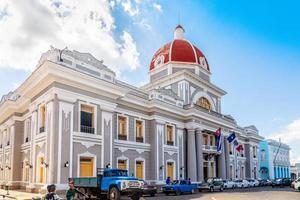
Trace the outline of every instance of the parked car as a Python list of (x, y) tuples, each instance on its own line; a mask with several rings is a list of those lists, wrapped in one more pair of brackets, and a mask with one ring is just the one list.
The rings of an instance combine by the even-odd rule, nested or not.
[(107, 168), (103, 169), (98, 167), (96, 177), (73, 177), (68, 179), (73, 181), (76, 188), (86, 194), (90, 197), (99, 197), (111, 199), (115, 200), (119, 200), (121, 197), (121, 195), (130, 195), (131, 199), (136, 200), (140, 199), (142, 193), (142, 189), (144, 182), (137, 179), (128, 175), (127, 170), (115, 169)]
[(264, 179), (259, 181), (259, 186), (271, 186), (272, 183), (273, 182), (268, 179)]
[(142, 194), (145, 195), (150, 195), (151, 197), (155, 196), (155, 195), (157, 192), (157, 187), (156, 185), (152, 185), (143, 180), (140, 181), (143, 181), (144, 184), (142, 188)]
[(222, 179), (218, 178), (211, 178), (207, 180), (207, 182), (201, 184), (198, 189), (199, 189), (199, 192), (206, 190), (207, 190), (211, 192), (216, 191), (216, 190), (223, 191), (224, 187), (224, 183)]
[(234, 181), (236, 185), (237, 188), (248, 188), (249, 186), (249, 182), (246, 180), (238, 179)]
[(166, 185), (162, 187), (163, 191), (166, 195), (168, 195), (172, 193), (176, 195), (179, 195), (183, 193), (195, 193), (196, 189), (197, 189), (198, 185), (194, 183), (189, 183), (189, 181), (183, 180), (175, 180), (177, 181), (173, 181), (170, 185)]
[(300, 177), (299, 179), (295, 181), (294, 185), (294, 189), (300, 192)]
[(224, 189), (232, 189), (236, 188), (236, 185), (234, 181), (230, 180), (223, 180), (224, 185)]
[(279, 187), (290, 186), (292, 181), (290, 180), (292, 179), (287, 178), (283, 178), (281, 179), (276, 179), (273, 181), (272, 182), (272, 187)]
[(258, 187), (259, 185), (259, 181), (254, 179), (247, 179), (247, 180), (249, 183), (249, 187)]

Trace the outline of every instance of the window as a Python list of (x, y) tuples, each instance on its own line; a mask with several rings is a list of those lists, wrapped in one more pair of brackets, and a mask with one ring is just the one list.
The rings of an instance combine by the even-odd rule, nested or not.
[(263, 149), (261, 152), (261, 161), (266, 161), (266, 151)]
[(139, 120), (134, 121), (136, 122), (135, 125), (135, 134), (136, 142), (140, 142), (143, 143), (144, 141), (144, 125), (143, 121)]
[(95, 132), (95, 110), (93, 106), (83, 105), (82, 103), (81, 107), (80, 118), (80, 130), (81, 132), (94, 134)]
[(127, 117), (123, 116), (118, 116), (118, 139), (121, 140), (127, 140)]
[(173, 146), (174, 145), (173, 130), (173, 126), (169, 125), (167, 125), (167, 145), (172, 145)]
[(214, 135), (210, 135), (210, 146), (216, 146), (215, 141), (215, 136)]
[(119, 159), (118, 162), (117, 168), (120, 169), (127, 170), (128, 169), (127, 166), (127, 160), (125, 159)]
[(204, 134), (202, 136), (203, 141), (203, 145), (208, 145), (208, 135)]
[(197, 105), (206, 109), (211, 110), (211, 105), (207, 98), (203, 97), (202, 97), (198, 99), (196, 103)]
[(136, 164), (135, 169), (135, 177), (139, 179), (144, 179), (144, 161), (137, 160), (135, 164)]
[(80, 172), (79, 176), (82, 177), (90, 177), (94, 176), (94, 158), (90, 157), (80, 157)]
[(39, 132), (41, 133), (45, 132), (45, 127), (46, 113), (46, 109), (45, 105), (44, 105), (40, 107), (40, 123)]
[(29, 142), (30, 128), (30, 119), (26, 119), (24, 123), (24, 143), (25, 143)]

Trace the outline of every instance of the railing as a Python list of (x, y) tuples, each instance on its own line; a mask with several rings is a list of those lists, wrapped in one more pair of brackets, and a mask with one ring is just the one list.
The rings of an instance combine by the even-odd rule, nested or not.
[(169, 145), (173, 146), (174, 145), (174, 141), (167, 141), (167, 145)]
[(206, 113), (210, 114), (219, 118), (221, 118), (229, 122), (234, 123), (235, 123), (234, 119), (231, 118), (227, 116), (217, 112), (210, 110), (207, 109), (196, 104), (192, 104), (194, 105), (188, 105), (183, 108), (187, 108), (185, 109), (194, 108), (192, 107), (196, 108), (198, 110), (202, 111)]
[(205, 145), (201, 145), (203, 146), (203, 150), (217, 151), (217, 147), (215, 146)]
[(144, 138), (142, 137), (136, 137), (136, 142), (144, 143), (142, 142), (144, 142)]
[(121, 140), (127, 140), (127, 135), (123, 134), (118, 134), (118, 139)]
[(94, 134), (95, 132), (95, 128), (88, 126), (81, 125), (80, 127), (80, 131), (86, 133)]
[(41, 133), (45, 132), (45, 127), (40, 127), (39, 130), (40, 134)]

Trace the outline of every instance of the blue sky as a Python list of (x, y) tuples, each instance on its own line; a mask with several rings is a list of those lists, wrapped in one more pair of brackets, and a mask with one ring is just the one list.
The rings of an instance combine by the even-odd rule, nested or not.
[[(148, 66), (151, 58), (155, 51), (164, 44), (172, 40), (174, 27), (180, 22), (186, 30), (185, 37), (197, 46), (207, 57), (212, 73), (212, 82), (229, 93), (222, 99), (222, 113), (230, 114), (243, 126), (254, 124), (259, 130), (262, 136), (275, 138), (282, 137), (292, 148), (294, 161), (300, 161), (300, 150), (296, 149), (300, 142), (300, 117), (300, 22), (299, 1), (226, 1), (209, 0), (193, 1), (154, 1), (144, 0), (136, 1), (109, 1), (110, 7), (106, 17), (103, 21), (108, 24), (113, 23), (110, 34), (116, 44), (124, 44), (124, 32), (129, 34), (132, 40), (129, 47), (123, 47), (134, 55), (131, 60), (127, 60), (120, 54), (120, 62), (125, 62), (124, 67), (118, 63), (113, 62), (111, 57), (104, 57), (104, 63), (110, 63), (117, 70), (119, 78), (135, 85), (140, 85), (148, 81)], [(10, 61), (0, 67), (0, 94), (3, 94), (16, 87), (30, 74), (34, 66), (23, 68), (20, 63), (15, 63), (10, 66)], [(43, 41), (46, 47), (54, 43), (59, 47), (67, 46), (88, 52), (89, 46), (83, 47), (61, 39), (56, 43), (55, 37)], [(97, 53), (97, 48), (93, 46), (90, 51)], [(0, 26), (5, 17), (0, 14)], [(5, 6), (2, 6), (2, 13), (11, 13), (4, 10)], [(19, 9), (6, 9), (12, 13)], [(104, 53), (96, 56), (101, 59)], [(110, 16), (114, 22), (108, 21)], [(99, 41), (98, 45), (102, 45), (103, 41)], [(40, 54), (35, 57), (37, 61)], [(132, 60), (138, 59), (138, 63)]]

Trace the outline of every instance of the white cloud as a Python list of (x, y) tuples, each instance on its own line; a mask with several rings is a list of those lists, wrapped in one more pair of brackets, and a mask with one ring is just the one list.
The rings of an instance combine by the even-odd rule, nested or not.
[[(121, 4), (123, 7), (124, 11), (128, 13), (130, 16), (134, 16), (138, 14), (139, 14), (139, 9), (138, 7), (133, 5), (133, 1), (129, 0), (123, 0), (121, 3)], [(139, 1), (136, 1), (136, 3), (139, 3)]]
[(157, 3), (153, 3), (153, 7), (158, 11), (161, 12), (164, 10), (162, 10), (162, 6), (161, 5)]
[(145, 28), (147, 30), (152, 30), (152, 26), (147, 23), (145, 19), (143, 19), (137, 22), (132, 23), (141, 27), (141, 28)]
[(116, 71), (120, 71), (127, 68), (134, 69), (139, 66), (139, 54), (135, 42), (129, 32), (125, 32), (118, 38), (114, 38), (115, 21), (111, 12), (111, 3), (104, 0), (93, 0), (89, 1), (73, 0), (64, 0), (66, 1), (56, 0), (46, 1), (42, 0), (20, 1), (2, 0), (0, 4), (0, 13), (3, 9), (7, 13), (4, 17), (0, 18), (0, 67), (8, 67), (32, 70), (36, 65), (42, 53), (48, 50), (51, 45), (60, 48), (67, 46), (70, 49), (75, 49), (79, 51), (92, 53), (97, 58), (104, 61), (104, 63)]
[(299, 149), (300, 143), (300, 119), (296, 119), (298, 120), (295, 120), (289, 124), (281, 130), (272, 134), (271, 134), (270, 138), (273, 139), (277, 140), (280, 138), (282, 142), (289, 144), (289, 145), (291, 148), (291, 163), (300, 162), (300, 147)]

